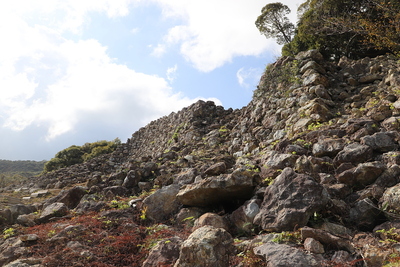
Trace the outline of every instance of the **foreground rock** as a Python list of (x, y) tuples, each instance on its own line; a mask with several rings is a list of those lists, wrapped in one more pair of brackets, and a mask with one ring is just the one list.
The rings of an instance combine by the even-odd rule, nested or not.
[(292, 168), (285, 168), (279, 176), (275, 180), (273, 184), (266, 189), (260, 211), (254, 218), (254, 223), (261, 226), (262, 229), (270, 231), (290, 231), (294, 229), (304, 227), (312, 214), (323, 209), (328, 202), (328, 194), (322, 185), (318, 184), (312, 177), (302, 174), (296, 174)]
[(191, 266), (206, 267), (212, 266), (219, 267), (229, 267), (229, 260), (233, 255), (235, 250), (234, 249), (232, 236), (227, 232), (221, 228), (215, 228), (211, 226), (203, 226), (192, 233), (187, 240), (184, 241), (180, 249), (180, 257), (174, 266), (177, 267), (193, 267)]

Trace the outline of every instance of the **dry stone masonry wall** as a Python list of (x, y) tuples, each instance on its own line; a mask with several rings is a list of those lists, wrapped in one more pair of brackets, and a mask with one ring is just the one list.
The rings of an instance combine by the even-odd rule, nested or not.
[[(400, 126), (400, 65), (398, 59), (390, 55), (354, 60), (343, 58), (338, 62), (325, 61), (317, 50), (299, 53), (295, 58), (283, 57), (267, 67), (250, 103), (240, 110), (225, 109), (210, 102), (199, 101), (188, 107), (152, 122), (137, 131), (113, 153), (32, 179), (32, 184), (24, 186), (31, 191), (42, 189), (53, 190), (64, 189), (55, 196), (40, 203), (15, 205), (1, 210), (1, 224), (6, 225), (17, 223), (26, 226), (46, 223), (57, 217), (64, 217), (72, 211), (78, 214), (107, 210), (108, 202), (123, 197), (132, 197), (127, 213), (140, 214), (153, 223), (176, 224), (191, 228), (191, 235), (185, 241), (177, 236), (158, 243), (142, 266), (156, 266), (164, 261), (173, 266), (247, 266), (233, 263), (250, 250), (260, 266), (377, 266), (396, 261), (400, 256), (395, 246), (400, 240), (399, 216), (400, 176), (399, 130)], [(19, 257), (10, 257), (0, 253), (1, 263), (7, 263), (28, 255), (22, 251)], [(10, 249), (19, 247), (4, 241), (0, 245)], [(21, 186), (2, 190), (22, 190)], [(172, 245), (168, 240), (178, 240)]]

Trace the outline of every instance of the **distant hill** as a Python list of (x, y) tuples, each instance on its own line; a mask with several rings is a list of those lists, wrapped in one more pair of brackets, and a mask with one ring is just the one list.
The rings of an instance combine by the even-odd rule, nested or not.
[(18, 161), (4, 160), (0, 160), (0, 188), (9, 185), (13, 183), (25, 181), (28, 177), (36, 176), (42, 173), (46, 161), (36, 161), (24, 160)]
[(24, 160), (18, 161), (4, 160), (0, 160), (0, 173), (21, 173), (30, 172), (34, 173), (43, 171), (43, 168), (46, 161), (36, 161)]

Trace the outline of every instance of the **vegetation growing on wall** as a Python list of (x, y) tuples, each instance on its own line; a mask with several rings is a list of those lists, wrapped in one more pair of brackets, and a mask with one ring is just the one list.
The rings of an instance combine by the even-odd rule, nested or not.
[(65, 149), (60, 151), (49, 161), (44, 165), (44, 172), (49, 172), (76, 164), (85, 162), (103, 154), (107, 154), (113, 152), (121, 142), (118, 138), (117, 138), (112, 141), (107, 141), (103, 140), (92, 143), (86, 143), (82, 146), (73, 145)]

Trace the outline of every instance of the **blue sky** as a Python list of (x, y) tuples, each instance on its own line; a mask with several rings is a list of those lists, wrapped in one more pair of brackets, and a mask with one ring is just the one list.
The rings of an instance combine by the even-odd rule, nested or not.
[[(151, 121), (187, 106), (200, 99), (213, 101), (227, 108), (240, 108), (247, 105), (266, 65), (276, 60), (280, 53), (280, 47), (272, 40), (260, 35), (254, 23), (262, 8), (267, 2), (256, 0), (200, 0), (14, 0), (0, 3), (0, 34), (3, 38), (0, 46), (0, 159), (19, 160), (48, 160), (65, 147), (103, 140), (112, 140), (118, 137), (124, 142), (137, 130)], [(302, 1), (287, 1), (282, 1), (292, 9), (291, 20), (296, 21), (295, 10)]]

